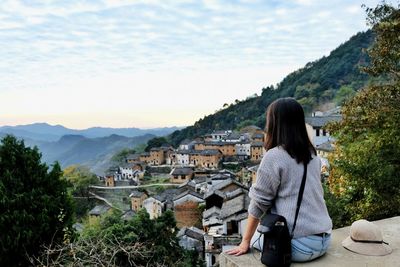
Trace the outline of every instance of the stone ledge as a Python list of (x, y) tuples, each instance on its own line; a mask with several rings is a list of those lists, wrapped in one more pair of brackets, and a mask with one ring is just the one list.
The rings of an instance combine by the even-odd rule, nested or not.
[[(332, 241), (331, 246), (326, 254), (322, 257), (313, 261), (305, 263), (295, 263), (291, 266), (323, 267), (335, 267), (339, 266), (360, 267), (385, 267), (400, 266), (400, 216), (373, 222), (379, 226), (382, 232), (384, 240), (389, 243), (393, 250), (391, 254), (384, 256), (366, 256), (354, 253), (342, 247), (341, 243), (349, 234), (350, 227), (346, 227), (334, 230), (332, 234)], [(220, 254), (219, 262), (221, 267), (250, 267), (248, 266), (260, 267), (264, 266), (259, 261), (260, 256), (258, 252), (253, 253), (255, 254), (250, 253), (237, 257), (228, 255), (224, 253)]]

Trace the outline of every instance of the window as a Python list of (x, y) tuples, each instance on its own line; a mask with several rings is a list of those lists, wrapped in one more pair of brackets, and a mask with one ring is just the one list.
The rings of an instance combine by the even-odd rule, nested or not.
[(320, 129), (316, 129), (316, 136), (320, 136)]
[(323, 136), (326, 136), (327, 134), (326, 130), (324, 128), (323, 130)]

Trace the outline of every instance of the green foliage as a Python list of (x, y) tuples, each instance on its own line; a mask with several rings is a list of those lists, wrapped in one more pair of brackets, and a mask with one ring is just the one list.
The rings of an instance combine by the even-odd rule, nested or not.
[(87, 212), (95, 206), (95, 201), (90, 198), (89, 191), (89, 186), (99, 184), (99, 180), (95, 174), (91, 173), (87, 167), (79, 165), (72, 165), (64, 169), (63, 174), (64, 178), (69, 182), (69, 186), (70, 192), (74, 199), (75, 213), (78, 218), (85, 216)]
[[(62, 254), (53, 254), (55, 250), (49, 250), (51, 257), (58, 260), (57, 265), (64, 266), (71, 265), (75, 265), (81, 262), (96, 265), (100, 262), (106, 262), (108, 266), (200, 266), (199, 261), (195, 258), (191, 258), (196, 254), (193, 252), (186, 252), (180, 247), (176, 235), (177, 231), (176, 222), (172, 211), (167, 211), (156, 219), (151, 220), (148, 213), (142, 208), (130, 221), (125, 221), (121, 219), (121, 212), (115, 211), (111, 214), (104, 217), (96, 223), (87, 225), (83, 233), (75, 242), (65, 245), (65, 247), (70, 247), (74, 250), (58, 249)], [(45, 254), (42, 258), (46, 258)]]
[(167, 144), (168, 142), (166, 138), (164, 137), (156, 137), (152, 139), (150, 139), (147, 143), (147, 147), (146, 145), (145, 151), (148, 152), (152, 149), (150, 148), (154, 148), (162, 146), (163, 144)]
[(339, 90), (336, 93), (334, 100), (336, 104), (340, 106), (342, 105), (348, 100), (355, 95), (355, 91), (351, 86), (345, 85), (346, 86), (341, 86)]
[(268, 105), (279, 97), (295, 97), (302, 103), (307, 113), (311, 112), (313, 108), (325, 103), (332, 101), (337, 91), (344, 85), (350, 85), (356, 92), (368, 82), (368, 76), (360, 70), (360, 66), (365, 66), (369, 61), (368, 56), (362, 51), (370, 46), (373, 40), (373, 35), (371, 31), (363, 33), (359, 33), (354, 36), (347, 42), (341, 45), (336, 49), (332, 51), (328, 57), (324, 57), (314, 62), (307, 63), (306, 66), (286, 76), (276, 87), (270, 86), (263, 88), (260, 96), (254, 97), (241, 101), (237, 100), (234, 104), (224, 105), (224, 109), (220, 110), (214, 114), (205, 117), (197, 121), (194, 125), (178, 131), (173, 132), (168, 138), (171, 143), (176, 146), (183, 140), (197, 137), (208, 133), (214, 130), (231, 129), (236, 129), (253, 124), (261, 128), (265, 127), (265, 112)]
[(328, 211), (333, 223), (333, 228), (339, 228), (344, 227), (349, 225), (350, 219), (350, 215), (348, 210), (347, 207), (349, 204), (349, 199), (342, 196), (339, 196), (334, 194), (329, 190), (329, 186), (327, 182), (323, 184), (325, 202), (328, 209)]
[(116, 163), (124, 163), (126, 159), (127, 156), (131, 154), (135, 154), (136, 152), (136, 150), (135, 149), (131, 149), (125, 148), (113, 155), (111, 159), (111, 162)]
[[(375, 220), (400, 215), (400, 130), (399, 126), (400, 120), (400, 76), (396, 74), (400, 65), (400, 59), (398, 51), (387, 51), (393, 49), (398, 49), (400, 41), (400, 10), (383, 4), (373, 9), (367, 9), (369, 20), (374, 22), (373, 28), (377, 35), (376, 42), (370, 50), (372, 62), (371, 66), (366, 68), (371, 74), (385, 77), (385, 82), (369, 86), (358, 93), (348, 102), (342, 108), (343, 121), (330, 126), (331, 132), (337, 137), (335, 153), (331, 156), (332, 170), (329, 179), (329, 185), (332, 192), (346, 203), (344, 210), (347, 216), (343, 219), (346, 224), (361, 218)], [(396, 52), (398, 56), (391, 56)], [(388, 44), (394, 45), (389, 47)]]
[(15, 137), (7, 136), (2, 140), (0, 147), (0, 259), (0, 266), (27, 266), (27, 255), (37, 255), (42, 246), (51, 243), (63, 242), (64, 235), (72, 223), (72, 216), (73, 210), (71, 200), (67, 191), (67, 182), (61, 178), (62, 172), (58, 163), (54, 164), (51, 170), (45, 164), (41, 163), (41, 156), (37, 148), (32, 149), (25, 146), (23, 141), (18, 141)]

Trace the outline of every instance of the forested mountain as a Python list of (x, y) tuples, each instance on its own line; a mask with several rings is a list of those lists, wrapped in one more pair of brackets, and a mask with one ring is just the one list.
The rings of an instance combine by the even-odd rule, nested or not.
[(211, 115), (209, 115), (199, 120), (192, 126), (173, 132), (169, 137), (172, 144), (176, 146), (185, 138), (193, 138), (208, 133), (213, 130), (224, 129), (235, 129), (254, 124), (263, 128), (265, 124), (265, 111), (267, 106), (276, 99), (282, 97), (295, 97), (303, 106), (307, 114), (313, 109), (327, 103), (337, 102), (343, 99), (343, 95), (348, 95), (359, 89), (368, 82), (368, 76), (362, 72), (360, 67), (364, 66), (369, 62), (369, 58), (364, 50), (372, 44), (374, 38), (372, 31), (368, 31), (357, 34), (334, 50), (327, 56), (313, 62), (309, 62), (302, 68), (288, 75), (276, 86), (270, 86), (263, 88), (260, 96), (249, 98), (245, 100), (237, 102)]
[(110, 163), (110, 159), (115, 153), (127, 148), (132, 148), (145, 143), (149, 140), (155, 137), (155, 135), (148, 134), (142, 136), (132, 137), (128, 137), (116, 135), (111, 135), (107, 137), (89, 138), (78, 135), (66, 135), (56, 142), (36, 142), (31, 140), (26, 143), (30, 146), (37, 145), (42, 155), (42, 160), (49, 164), (53, 164), (56, 160), (64, 167), (74, 164), (79, 164), (88, 166), (92, 172), (99, 174), (103, 174), (104, 170), (108, 168)]

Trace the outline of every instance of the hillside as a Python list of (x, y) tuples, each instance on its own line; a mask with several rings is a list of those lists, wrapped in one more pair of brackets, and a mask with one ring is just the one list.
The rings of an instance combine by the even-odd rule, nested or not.
[(254, 124), (263, 128), (265, 124), (265, 111), (267, 106), (276, 99), (282, 97), (295, 97), (303, 106), (306, 112), (310, 112), (313, 109), (324, 104), (333, 102), (340, 89), (345, 87), (350, 88), (350, 91), (357, 91), (368, 82), (368, 76), (361, 71), (360, 67), (367, 64), (369, 60), (364, 50), (372, 44), (374, 38), (371, 31), (360, 33), (357, 34), (334, 50), (327, 56), (313, 62), (309, 62), (302, 68), (288, 75), (276, 86), (269, 86), (262, 89), (261, 95), (243, 100), (229, 106), (211, 115), (209, 115), (199, 120), (192, 126), (173, 132), (169, 137), (172, 144), (176, 146), (183, 140), (187, 138), (193, 138), (207, 133), (213, 130), (224, 129), (235, 129)]

